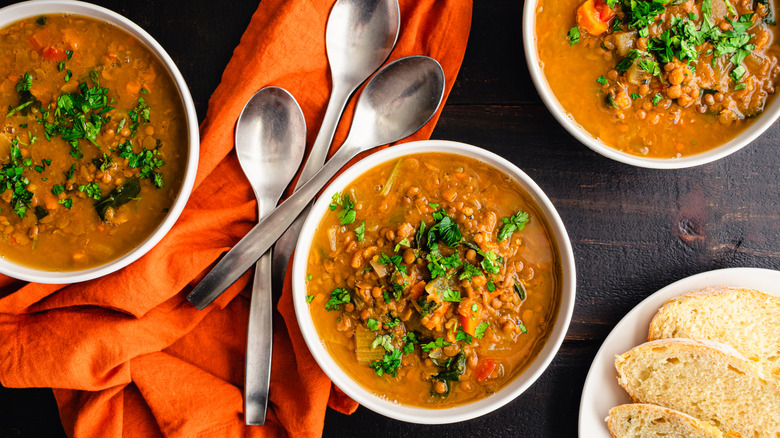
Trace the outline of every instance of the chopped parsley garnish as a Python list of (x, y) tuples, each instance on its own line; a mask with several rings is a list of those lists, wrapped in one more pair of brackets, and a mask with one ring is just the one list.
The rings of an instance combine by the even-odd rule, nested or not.
[(307, 275), (306, 280), (307, 281), (311, 281), (313, 279), (313, 275), (311, 273)]
[(486, 286), (489, 292), (492, 292), (496, 290), (496, 287), (492, 280), (490, 280), (486, 282)]
[(517, 324), (521, 331), (521, 333), (525, 334), (527, 333), (527, 329), (525, 325), (522, 322), (518, 321)]
[(83, 192), (90, 198), (97, 200), (101, 200), (101, 192), (100, 188), (98, 184), (93, 182), (85, 185), (80, 185), (77, 187), (78, 191)]
[(411, 245), (408, 239), (406, 238), (404, 238), (395, 246), (394, 251), (398, 252), (402, 246), (407, 248), (411, 246)]
[(463, 340), (465, 343), (470, 344), (473, 342), (473, 337), (467, 333), (461, 328), (463, 327), (458, 327), (458, 329), (455, 340)]
[(130, 129), (130, 136), (134, 137), (141, 123), (148, 123), (150, 120), (150, 109), (146, 103), (145, 99), (143, 97), (139, 97), (137, 101), (138, 101), (138, 105), (132, 110), (128, 111), (128, 117), (130, 118), (131, 122), (129, 129)]
[(445, 346), (451, 345), (451, 343), (444, 340), (444, 338), (440, 337), (436, 339), (436, 340), (426, 344), (421, 345), (421, 349), (425, 352), (429, 352), (432, 350), (444, 347)]
[(659, 76), (661, 72), (660, 66), (656, 61), (645, 59), (641, 59), (639, 62), (639, 66), (644, 70), (654, 76)]
[(311, 294), (313, 295), (307, 295), (305, 298), (307, 303), (311, 303), (313, 300), (315, 296), (315, 295)]
[(497, 238), (499, 242), (510, 238), (515, 231), (522, 231), (526, 225), (530, 220), (530, 216), (527, 212), (519, 211), (516, 214), (507, 218), (501, 218), (504, 225), (498, 234)]
[(442, 210), (432, 212), (433, 219), (437, 221), (427, 232), (427, 245), (431, 251), (435, 250), (437, 242), (440, 240), (444, 242), (451, 247), (455, 247), (462, 239), (462, 235), (457, 224)]
[(608, 81), (603, 75), (596, 79), (596, 83), (597, 82), (601, 84), (606, 85), (608, 84)]
[(381, 326), (378, 320), (377, 320), (373, 318), (369, 318), (366, 323), (367, 328), (372, 331), (377, 331), (379, 330)]
[(398, 368), (401, 364), (401, 360), (402, 350), (398, 349), (394, 349), (393, 351), (385, 353), (382, 360), (376, 361), (370, 364), (369, 367), (374, 369), (376, 374), (380, 376), (384, 375), (386, 373), (396, 377), (398, 373)]
[(652, 99), (652, 101), (653, 105), (657, 105), (662, 99), (662, 97), (661, 95), (657, 93), (657, 95), (656, 93)]
[(389, 256), (383, 252), (379, 255), (378, 263), (385, 265), (393, 265), (396, 270), (408, 275), (408, 272), (405, 265), (402, 264), (402, 256), (399, 255)]
[(484, 274), (475, 266), (469, 263), (464, 263), (464, 268), (458, 278), (460, 280), (469, 280), (475, 276), (484, 276)]
[(24, 217), (34, 194), (27, 190), (27, 186), (30, 182), (27, 178), (23, 176), (24, 166), (17, 140), (13, 140), (10, 153), (11, 161), (3, 165), (0, 171), (0, 192), (4, 192), (10, 190), (12, 193), (10, 204), (13, 211), (20, 217)]
[(356, 227), (354, 231), (355, 231), (358, 243), (359, 242), (363, 242), (365, 239), (365, 220), (363, 220), (361, 224), (357, 227)]
[(474, 338), (481, 339), (484, 337), (485, 332), (490, 325), (490, 324), (486, 322), (483, 322), (479, 324), (475, 330)]
[(59, 200), (58, 199), (58, 203), (63, 205), (65, 208), (70, 209), (71, 209), (73, 203), (72, 199), (68, 198), (63, 199)]
[(345, 289), (341, 288), (337, 288), (332, 291), (329, 299), (325, 305), (326, 310), (331, 311), (340, 310), (340, 305), (343, 304), (349, 303), (351, 298), (349, 292)]
[(446, 277), (447, 275), (446, 271), (449, 269), (455, 269), (463, 265), (457, 253), (454, 253), (447, 257), (442, 257), (439, 251), (433, 251), (426, 256), (426, 258), (429, 262), (428, 267), (433, 280), (438, 277)]
[(516, 292), (521, 300), (525, 300), (527, 295), (525, 287), (522, 283), (518, 281), (516, 281), (514, 287)]
[(736, 91), (741, 90), (746, 88), (746, 84), (743, 82), (738, 84), (734, 87), (735, 92)]
[(631, 93), (631, 97), (633, 100), (640, 99), (641, 97), (641, 95), (635, 93)]
[(143, 149), (138, 153), (133, 152), (133, 146), (130, 140), (125, 141), (124, 143), (119, 145), (117, 150), (120, 157), (128, 159), (128, 166), (132, 168), (140, 168), (139, 177), (149, 179), (158, 188), (163, 187), (164, 183), (162, 174), (158, 172), (159, 168), (166, 163), (160, 158), (161, 154), (159, 150), (163, 145), (158, 138), (155, 149)]
[(636, 49), (632, 49), (628, 54), (621, 62), (616, 65), (615, 69), (621, 73), (625, 73), (632, 66), (634, 61), (640, 56), (640, 52)]
[(341, 207), (342, 209), (337, 215), (341, 225), (353, 224), (356, 218), (356, 213), (354, 209), (354, 203), (348, 194), (342, 195), (337, 192), (332, 197), (332, 202), (329, 206), (331, 211), (335, 211), (337, 207)]
[(56, 186), (55, 184), (51, 190), (51, 191), (55, 196), (65, 191), (65, 190), (64, 186), (57, 184)]
[(572, 46), (580, 42), (580, 33), (579, 29), (577, 25), (574, 25), (568, 32), (567, 37), (570, 45)]
[(443, 301), (456, 302), (461, 302), (461, 291), (457, 290), (448, 289), (444, 291), (442, 297)]

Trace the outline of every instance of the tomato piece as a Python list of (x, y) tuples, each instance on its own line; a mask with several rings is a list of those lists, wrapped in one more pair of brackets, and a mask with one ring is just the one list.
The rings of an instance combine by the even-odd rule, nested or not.
[(487, 359), (479, 362), (475, 370), (473, 375), (477, 381), (482, 382), (488, 378), (493, 372), (497, 366), (497, 362), (493, 360)]
[(64, 50), (49, 46), (43, 50), (43, 59), (47, 59), (50, 61), (64, 61), (68, 58), (68, 54)]

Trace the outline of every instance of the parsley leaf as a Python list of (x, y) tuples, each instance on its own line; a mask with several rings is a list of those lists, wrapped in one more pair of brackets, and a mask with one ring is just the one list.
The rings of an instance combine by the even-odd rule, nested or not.
[(486, 329), (491, 325), (487, 322), (483, 322), (479, 324), (475, 330), (475, 332), (474, 336), (478, 339), (482, 339), (484, 336)]
[(457, 279), (461, 280), (470, 279), (475, 276), (483, 276), (482, 272), (475, 266), (469, 263), (465, 263), (464, 268), (462, 272)]
[(571, 46), (572, 46), (579, 43), (580, 39), (580, 33), (579, 29), (577, 25), (575, 25), (568, 31), (567, 38), (570, 45)]
[(504, 225), (498, 234), (497, 238), (499, 242), (510, 238), (515, 231), (522, 231), (526, 225), (530, 220), (530, 216), (527, 212), (519, 211), (516, 214), (509, 217), (501, 218)]
[(603, 75), (596, 79), (596, 83), (597, 82), (603, 85), (607, 85), (608, 83), (608, 81)]
[(461, 302), (461, 291), (457, 290), (448, 289), (443, 292), (443, 296), (442, 297), (443, 301), (457, 302)]
[(440, 337), (436, 339), (436, 340), (426, 344), (421, 345), (421, 349), (425, 352), (429, 352), (432, 350), (444, 347), (445, 346), (451, 345), (451, 343), (444, 340), (444, 338)]
[(354, 209), (354, 203), (348, 194), (342, 195), (337, 192), (332, 197), (332, 202), (329, 206), (330, 210), (333, 211), (338, 207), (343, 208), (337, 215), (341, 225), (353, 224), (356, 218), (356, 213)]
[(351, 298), (349, 292), (345, 289), (341, 288), (337, 288), (332, 291), (329, 299), (325, 305), (326, 310), (331, 311), (340, 310), (340, 305), (343, 304), (349, 303)]
[(464, 331), (462, 327), (458, 327), (458, 329), (455, 340), (463, 340), (465, 343), (470, 344), (473, 342), (473, 337)]
[(408, 275), (408, 272), (405, 265), (402, 264), (402, 256), (399, 255), (389, 256), (383, 252), (379, 255), (378, 263), (385, 265), (393, 265), (396, 270)]
[(363, 242), (365, 239), (365, 220), (363, 220), (360, 226), (356, 227), (354, 231), (355, 231), (358, 243), (359, 242)]
[(379, 321), (373, 318), (369, 318), (366, 323), (367, 328), (372, 331), (378, 331), (381, 326), (380, 327)]

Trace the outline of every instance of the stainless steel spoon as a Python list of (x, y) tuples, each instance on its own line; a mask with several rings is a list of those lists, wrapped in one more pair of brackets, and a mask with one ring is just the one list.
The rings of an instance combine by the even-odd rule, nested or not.
[[(258, 218), (262, 220), (277, 204), (279, 199), (300, 166), (306, 144), (306, 127), (303, 113), (294, 98), (284, 88), (268, 87), (262, 89), (252, 96), (245, 106), (237, 122), (235, 137), (236, 150), (240, 164), (254, 191), (258, 204)], [(272, 320), (273, 304), (271, 286), (271, 250), (261, 256), (255, 267), (248, 326), (245, 377), (244, 411), (246, 425), (261, 425), (265, 423), (269, 389), (273, 334)]]
[[(324, 164), (339, 120), (350, 95), (383, 64), (390, 54), (397, 40), (400, 27), (400, 14), (398, 0), (338, 0), (334, 5), (329, 16), (326, 32), (326, 46), (332, 79), (332, 91), (321, 126), (297, 183), (297, 188), (309, 180)], [(302, 213), (279, 239), (274, 247), (273, 268), (273, 279), (275, 286), (283, 283), (286, 268), (306, 215)]]
[(358, 153), (405, 138), (420, 129), (433, 116), (440, 104), (444, 93), (444, 74), (440, 64), (431, 58), (422, 56), (411, 56), (392, 62), (377, 73), (367, 85), (358, 100), (350, 131), (343, 145), (323, 167), (305, 184), (257, 225), (231, 250), (219, 262), (190, 293), (188, 300), (201, 310), (242, 275), (279, 237), (334, 175)]

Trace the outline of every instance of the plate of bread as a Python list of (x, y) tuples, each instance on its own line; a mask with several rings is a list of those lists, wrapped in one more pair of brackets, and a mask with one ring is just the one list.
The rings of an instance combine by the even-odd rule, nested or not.
[(678, 281), (651, 295), (634, 308), (616, 325), (595, 356), (584, 385), (579, 414), (579, 436), (583, 438), (666, 437), (742, 437), (747, 438), (780, 437), (780, 271), (754, 268), (729, 268), (702, 273)]

